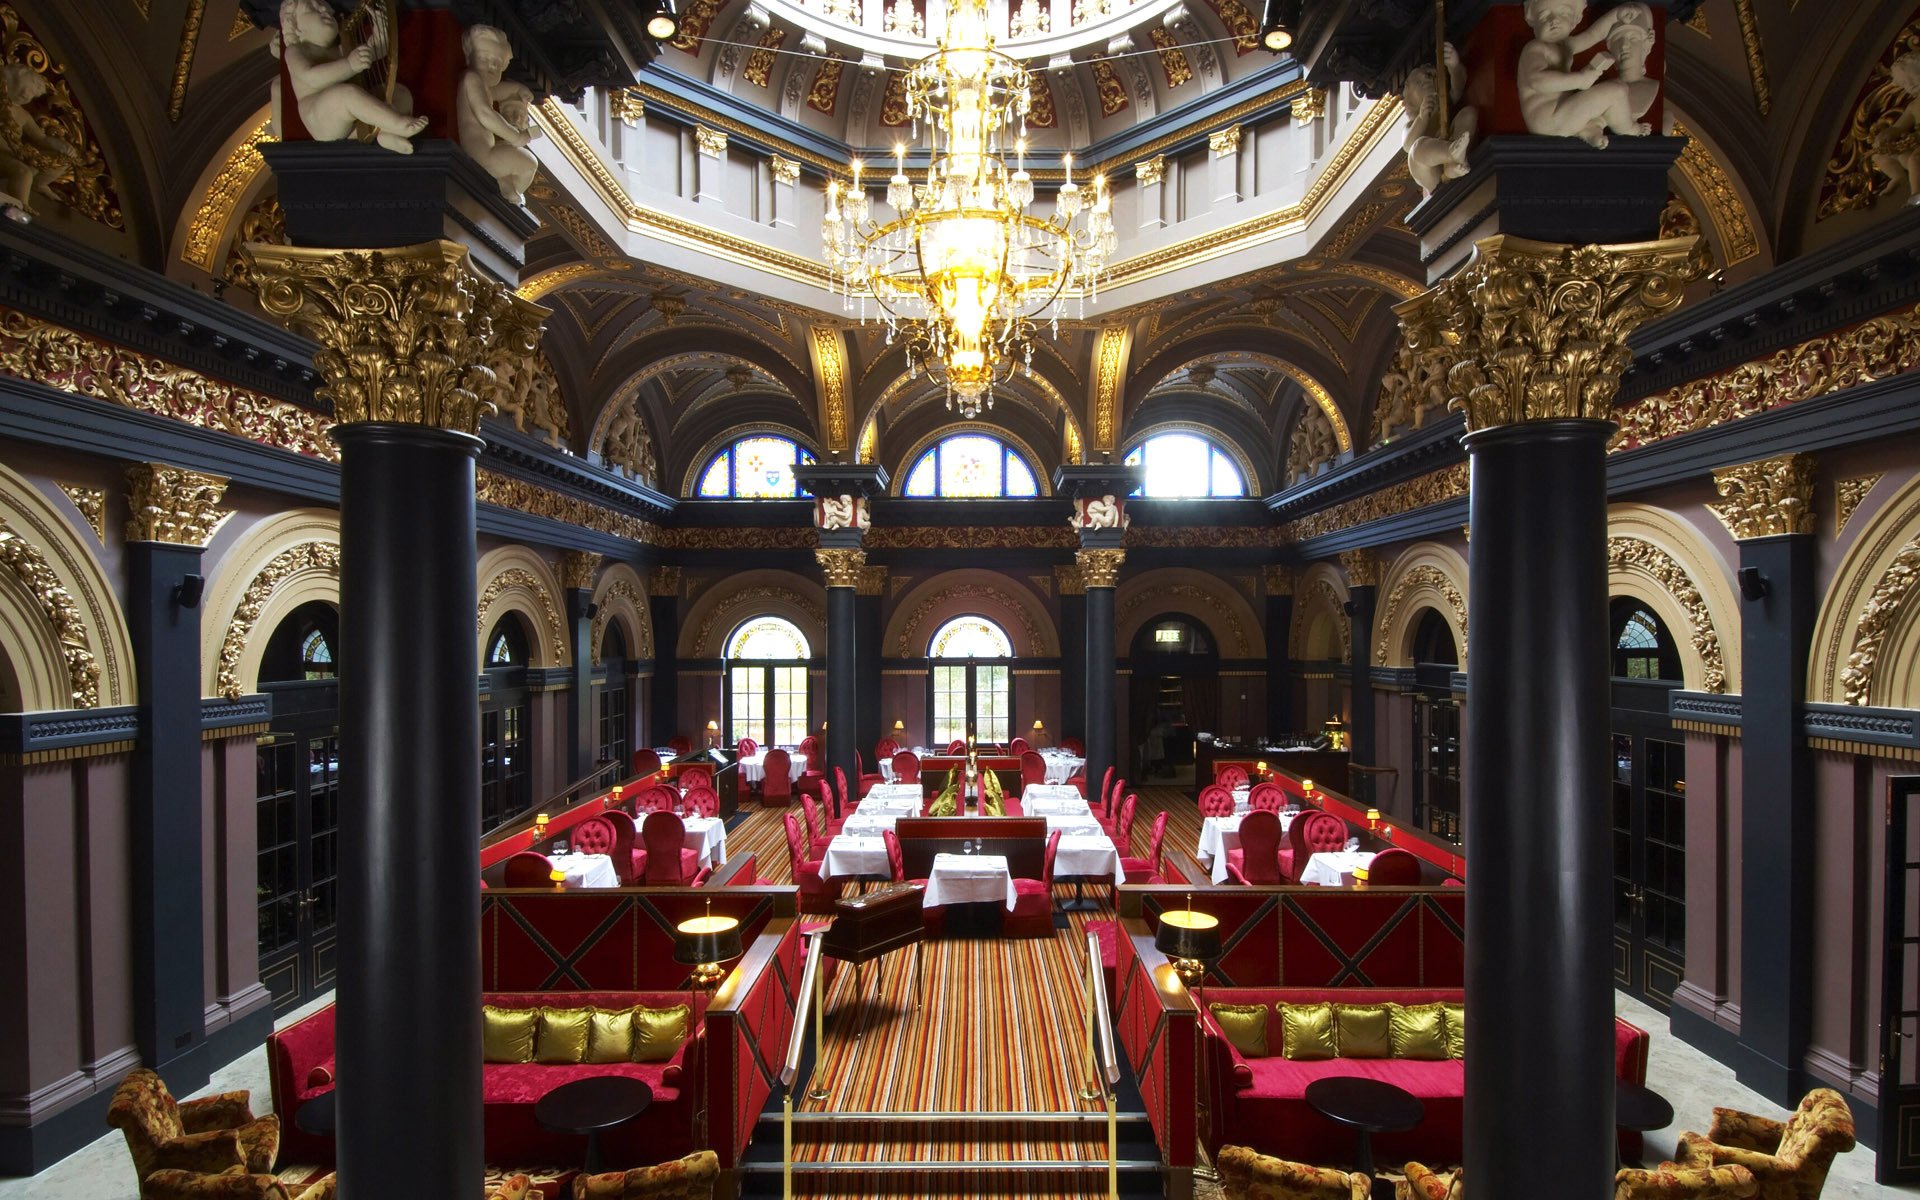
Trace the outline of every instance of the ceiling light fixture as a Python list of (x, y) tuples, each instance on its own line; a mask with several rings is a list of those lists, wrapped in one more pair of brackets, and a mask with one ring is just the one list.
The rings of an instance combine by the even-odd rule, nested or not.
[(1260, 36), (1263, 47), (1269, 51), (1277, 54), (1287, 50), (1293, 45), (1294, 37), (1286, 15), (1287, 0), (1265, 0)]
[[(1029, 361), (1038, 321), (1058, 321), (1061, 300), (1095, 295), (1117, 241), (1105, 177), (1093, 177), (1091, 198), (1073, 181), (1071, 156), (1050, 218), (1031, 213), (1035, 183), (1025, 167), (1025, 120), (1031, 102), (1029, 73), (1019, 62), (996, 50), (985, 0), (959, 0), (950, 11), (936, 52), (907, 69), (905, 87), (908, 114), (928, 127), (932, 161), (924, 183), (915, 185), (905, 173), (906, 144), (895, 145), (895, 168), (884, 193), (889, 214), (874, 216), (858, 158), (852, 160), (850, 183), (829, 182), (822, 230), (828, 261), (849, 310), (858, 299), (864, 321), (870, 299), (888, 326), (888, 341), (902, 337), (911, 369), (924, 372), (947, 388), (947, 406), (970, 419), (992, 406), (993, 390)], [(1014, 170), (1008, 171), (1005, 140), (1017, 130)]]
[(679, 21), (673, 0), (656, 0), (657, 8), (646, 19), (646, 31), (649, 37), (661, 42), (670, 41), (679, 34)]

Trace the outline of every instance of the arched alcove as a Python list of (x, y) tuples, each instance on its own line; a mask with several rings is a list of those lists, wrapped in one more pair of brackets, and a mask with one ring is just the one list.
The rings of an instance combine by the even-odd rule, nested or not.
[(482, 556), (475, 571), (478, 594), (476, 609), (476, 636), (482, 638), (478, 648), (483, 666), (490, 643), (487, 636), (503, 613), (516, 612), (527, 622), (529, 665), (537, 668), (569, 665), (571, 656), (565, 620), (558, 599), (561, 590), (547, 562), (528, 547), (515, 545), (498, 548)]

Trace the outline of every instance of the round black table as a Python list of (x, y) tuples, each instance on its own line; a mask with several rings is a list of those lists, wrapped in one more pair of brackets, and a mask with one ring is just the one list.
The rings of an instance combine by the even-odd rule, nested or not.
[(541, 1126), (557, 1132), (586, 1135), (587, 1141), (583, 1170), (590, 1174), (603, 1170), (599, 1138), (601, 1132), (629, 1121), (645, 1111), (652, 1099), (651, 1087), (643, 1081), (623, 1076), (595, 1076), (567, 1082), (553, 1089), (535, 1103), (535, 1117)]
[[(1619, 1129), (1634, 1132), (1646, 1132), (1664, 1128), (1674, 1123), (1675, 1115), (1672, 1105), (1664, 1097), (1642, 1085), (1623, 1080), (1616, 1080), (1616, 1123)], [(1623, 1165), (1619, 1160), (1617, 1148), (1617, 1165)]]
[(1357, 1130), (1357, 1168), (1371, 1177), (1375, 1171), (1371, 1143), (1371, 1134), (1408, 1130), (1419, 1124), (1424, 1116), (1424, 1104), (1401, 1087), (1383, 1081), (1358, 1077), (1327, 1077), (1307, 1084), (1304, 1096), (1309, 1105), (1332, 1121)]
[(294, 1123), (298, 1129), (311, 1135), (331, 1137), (336, 1133), (336, 1090), (330, 1089), (301, 1103), (295, 1112)]

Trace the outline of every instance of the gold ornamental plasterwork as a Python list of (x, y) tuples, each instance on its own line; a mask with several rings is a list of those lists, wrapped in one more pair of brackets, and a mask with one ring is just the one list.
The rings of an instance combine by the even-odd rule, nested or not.
[(789, 186), (797, 184), (801, 171), (801, 165), (798, 161), (775, 154), (769, 158), (768, 163), (771, 174), (776, 183)]
[(106, 493), (104, 488), (69, 484), (60, 484), (60, 490), (81, 514), (98, 539), (104, 544), (105, 538), (105, 503)]
[(659, 544), (662, 531), (654, 523), (516, 478), (481, 468), (476, 471), (476, 501), (493, 505), (639, 542)]
[(225, 477), (148, 462), (127, 469), (129, 518), (124, 529), (127, 542), (153, 542), (204, 548), (220, 524), (231, 514), (231, 510), (220, 507), (228, 482)]
[(1134, 524), (1124, 532), (1124, 545), (1129, 548), (1143, 548), (1276, 549), (1288, 543), (1280, 527), (1267, 525), (1229, 526), (1149, 526)]
[(1836, 495), (1835, 514), (1835, 537), (1843, 532), (1857, 508), (1878, 482), (1885, 476), (1883, 472), (1839, 481), (1835, 488)]
[(553, 598), (537, 576), (525, 568), (509, 567), (493, 577), (481, 591), (476, 607), (476, 634), (484, 633), (487, 629), (490, 610), (504, 593), (513, 588), (523, 589), (534, 597), (547, 638), (547, 645), (562, 654), (568, 643), (564, 623)]
[(563, 588), (574, 590), (591, 590), (604, 556), (598, 553), (576, 550), (566, 550), (560, 556), (558, 573)]
[(268, 120), (263, 119), (242, 137), (200, 198), (189, 224), (182, 250), (182, 260), (210, 274), (215, 271), (218, 248), (235, 210), (255, 179), (266, 167), (258, 146), (271, 139)]
[(351, 250), (255, 245), (246, 249), (263, 310), (314, 338), (320, 344), (313, 361), (328, 385), (317, 394), (331, 402), (338, 423), (383, 422), (431, 426), (476, 435), (482, 418), (494, 412), (496, 380), (485, 362), (492, 352), (533, 354), (547, 311), (476, 271), (464, 246), (442, 240), (388, 250)]
[(877, 526), (867, 531), (863, 539), (865, 546), (875, 549), (999, 549), (1070, 548), (1078, 544), (1073, 530), (1048, 526)]
[(1369, 550), (1362, 549), (1339, 552), (1338, 557), (1350, 587), (1378, 587), (1384, 571), (1384, 565), (1377, 554)]
[(1634, 537), (1609, 537), (1608, 542), (1608, 566), (1619, 569), (1636, 569), (1649, 576), (1677, 603), (1686, 614), (1691, 642), (1703, 662), (1703, 691), (1722, 694), (1726, 689), (1727, 675), (1720, 641), (1705, 600), (1695, 583), (1677, 560), (1664, 550), (1650, 542)]
[(247, 691), (239, 677), (239, 666), (248, 638), (266, 603), (283, 581), (296, 574), (314, 570), (322, 571), (337, 581), (340, 573), (340, 547), (337, 542), (314, 540), (292, 546), (276, 555), (258, 572), (242, 594), (224, 636), (220, 653), (217, 683), (219, 696), (235, 700)]
[(637, 623), (639, 644), (629, 649), (631, 657), (642, 660), (653, 659), (655, 655), (647, 598), (627, 579), (619, 578), (611, 582), (599, 600), (599, 609), (592, 621), (590, 639), (590, 652), (595, 663), (601, 658), (604, 635), (613, 615), (611, 600), (623, 599), (631, 603), (641, 619)]
[(699, 154), (711, 158), (725, 158), (728, 142), (728, 133), (723, 130), (699, 126), (694, 129), (696, 146)]
[(1745, 206), (1726, 171), (1702, 142), (1692, 136), (1681, 123), (1675, 122), (1672, 135), (1689, 138), (1676, 164), (1707, 208), (1709, 218), (1716, 230), (1728, 265), (1737, 264), (1758, 254), (1760, 249), (1759, 240)]
[(1446, 361), (1449, 406), (1465, 411), (1470, 432), (1529, 421), (1568, 419), (1610, 420), (1621, 374), (1633, 359), (1625, 339), (1637, 326), (1677, 307), (1695, 270), (1696, 238), (1615, 245), (1569, 246), (1499, 235), (1479, 240), (1473, 258), (1457, 273), (1420, 296), (1395, 307), (1414, 352)]
[(963, 584), (958, 586), (942, 589), (924, 598), (906, 618), (895, 644), (897, 657), (903, 658), (925, 653), (927, 647), (917, 639), (916, 632), (933, 610), (953, 599), (993, 601), (1006, 613), (1016, 614), (1026, 638), (1027, 651), (1015, 646), (1016, 654), (1039, 654), (1046, 644), (1026, 605), (999, 588), (982, 584)]
[(624, 125), (630, 127), (636, 126), (645, 116), (645, 101), (635, 88), (612, 88), (606, 92), (609, 112)]
[(577, 208), (564, 203), (550, 202), (543, 209), (544, 222), (556, 225), (566, 233), (586, 256), (611, 260), (620, 256), (620, 250), (593, 221)]
[(1415, 590), (1424, 587), (1432, 588), (1442, 595), (1458, 622), (1460, 630), (1466, 631), (1468, 618), (1466, 602), (1453, 580), (1438, 568), (1430, 564), (1421, 564), (1405, 572), (1388, 595), (1375, 619), (1377, 635), (1374, 660), (1377, 665), (1386, 666), (1389, 650), (1387, 636), (1398, 610)]
[(1113, 588), (1117, 586), (1118, 579), (1125, 557), (1125, 551), (1120, 549), (1081, 549), (1076, 552), (1076, 560), (1086, 588)]
[(1751, 81), (1757, 111), (1763, 117), (1770, 115), (1772, 103), (1771, 86), (1753, 0), (1733, 0)]
[(1135, 168), (1137, 182), (1144, 186), (1160, 185), (1164, 182), (1166, 162), (1164, 155), (1159, 155), (1140, 161)]
[(552, 292), (577, 281), (603, 272), (608, 269), (598, 264), (589, 262), (573, 262), (540, 273), (522, 282), (515, 290), (515, 294), (524, 300), (535, 301)]
[(0, 309), (0, 371), (55, 389), (337, 463), (337, 449), (326, 434), (329, 422), (320, 414), (112, 344), (9, 309)]
[(1920, 305), (1877, 317), (1850, 328), (1816, 337), (1770, 355), (1648, 397), (1613, 414), (1621, 427), (1610, 445), (1611, 450), (1634, 449), (1665, 438), (1696, 431), (1844, 389), (1908, 372), (1920, 366)]
[(1120, 394), (1130, 341), (1129, 329), (1125, 325), (1101, 328), (1095, 354), (1094, 449), (1108, 452), (1114, 448), (1119, 419)]
[(1241, 148), (1243, 126), (1235, 125), (1214, 132), (1208, 135), (1207, 143), (1210, 151), (1215, 158), (1237, 155)]
[(189, 0), (177, 53), (169, 98), (168, 115), (170, 121), (178, 122), (183, 114), (192, 67), (205, 14), (207, 0)]
[(1817, 210), (1817, 220), (1825, 220), (1845, 211), (1870, 208), (1893, 187), (1893, 182), (1874, 165), (1875, 142), (1897, 123), (1911, 99), (1893, 79), (1889, 68), (1896, 59), (1920, 49), (1920, 17), (1916, 17), (1899, 33), (1870, 74), (1857, 99), (1847, 125), (1829, 158)]
[(1285, 542), (1296, 542), (1459, 498), (1469, 492), (1470, 464), (1461, 462), (1294, 520), (1280, 527)]
[(861, 581), (862, 571), (865, 565), (865, 554), (863, 550), (852, 548), (820, 548), (815, 550), (815, 557), (822, 569), (828, 588), (857, 588)]
[(1292, 567), (1270, 563), (1263, 568), (1263, 582), (1265, 593), (1269, 596), (1292, 596), (1297, 582), (1296, 573)]
[(1880, 578), (1863, 606), (1855, 628), (1846, 667), (1839, 673), (1843, 702), (1850, 705), (1866, 706), (1871, 704), (1879, 657), (1889, 634), (1896, 628), (1905, 609), (1920, 590), (1920, 537), (1915, 537), (1903, 546)]
[(241, 217), (226, 259), (220, 269), (220, 275), (230, 284), (252, 291), (255, 287), (250, 270), (239, 248), (246, 243), (287, 244), (290, 240), (286, 232), (284, 211), (275, 192), (265, 192)]
[(682, 568), (678, 566), (657, 566), (650, 571), (647, 578), (647, 588), (649, 596), (676, 597), (680, 594), (682, 578)]
[(1295, 97), (1290, 104), (1290, 112), (1293, 122), (1302, 124), (1317, 119), (1325, 114), (1327, 110), (1328, 93), (1323, 89), (1310, 86), (1306, 91)]
[(1289, 649), (1297, 648), (1305, 632), (1309, 612), (1316, 607), (1324, 609), (1333, 615), (1332, 625), (1336, 629), (1341, 645), (1340, 661), (1350, 661), (1352, 657), (1351, 628), (1352, 622), (1344, 617), (1341, 596), (1325, 577), (1313, 577), (1303, 597), (1294, 605), (1292, 626), (1289, 631)]
[(52, 628), (66, 669), (71, 707), (80, 709), (99, 706), (100, 668), (92, 649), (88, 626), (72, 596), (36, 545), (24, 538), (4, 520), (0, 518), (0, 566), (12, 574), (18, 585), (38, 606)]
[(1084, 576), (1079, 565), (1077, 563), (1070, 565), (1056, 565), (1053, 570), (1057, 593), (1061, 596), (1084, 596), (1085, 592)]
[(1815, 467), (1812, 455), (1792, 453), (1713, 471), (1717, 491), (1728, 503), (1707, 505), (1737, 540), (1792, 534), (1813, 534), (1815, 515), (1812, 507)]
[[(75, 156), (55, 158), (39, 147), (29, 144), (24, 153), (38, 170), (57, 170), (66, 165), (67, 172), (48, 186), (56, 200), (87, 218), (115, 229), (125, 229), (116, 187), (96, 136), (67, 83), (65, 67), (55, 61), (12, 4), (0, 3), (0, 51), (8, 63), (24, 65), (45, 78), (47, 93), (27, 107), (44, 132), (75, 148)], [(20, 132), (12, 116), (0, 108), (0, 136), (19, 153)]]
[(887, 589), (888, 569), (883, 565), (868, 565), (862, 567), (856, 587), (856, 594), (860, 596), (883, 596)]
[(824, 629), (826, 622), (824, 608), (793, 589), (772, 585), (757, 585), (734, 592), (709, 612), (696, 633), (692, 644), (696, 655), (706, 655), (711, 650), (716, 657), (719, 650), (711, 642), (715, 630), (723, 624), (730, 630), (737, 622), (735, 615), (743, 610), (749, 614), (764, 612), (771, 607), (784, 606), (805, 615), (816, 628)]
[(848, 447), (849, 421), (845, 348), (839, 331), (829, 326), (813, 326), (810, 331), (811, 346), (820, 378), (822, 402), (830, 450), (843, 450)]

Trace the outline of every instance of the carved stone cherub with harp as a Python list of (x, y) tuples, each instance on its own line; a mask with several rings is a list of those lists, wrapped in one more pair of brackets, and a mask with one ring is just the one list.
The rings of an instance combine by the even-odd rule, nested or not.
[(327, 0), (284, 0), (280, 7), (279, 53), (284, 57), (296, 112), (312, 140), (337, 142), (353, 135), (357, 123), (373, 128), (377, 144), (397, 153), (413, 153), (411, 138), (426, 128), (428, 118), (409, 116), (402, 108), (411, 106), (401, 92), (394, 95), (398, 105), (383, 100), (357, 83), (355, 79), (385, 57), (389, 43), (383, 20), (375, 24), (368, 40), (350, 51), (342, 52), (340, 20)]

